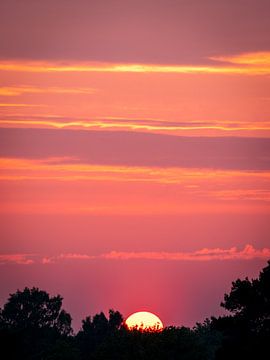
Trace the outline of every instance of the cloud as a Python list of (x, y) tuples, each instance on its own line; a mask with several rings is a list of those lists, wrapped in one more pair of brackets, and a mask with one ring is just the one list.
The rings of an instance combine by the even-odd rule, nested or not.
[(229, 249), (213, 248), (215, 249), (204, 248), (200, 250), (193, 252), (121, 252), (113, 251), (109, 253), (102, 255), (101, 257), (106, 259), (125, 260), (137, 259), (148, 260), (162, 260), (185, 261), (200, 261), (223, 260), (249, 260), (257, 258), (270, 258), (270, 249), (266, 248), (260, 250), (256, 249), (251, 245), (246, 245), (243, 250), (238, 250), (235, 246)]
[(18, 61), (10, 60), (0, 61), (0, 71), (12, 71), (38, 73), (83, 73), (87, 72), (102, 73), (162, 73), (185, 74), (217, 74), (260, 75), (266, 75), (270, 74), (270, 64), (259, 60), (259, 54), (256, 61), (243, 63), (236, 60), (242, 57), (241, 56), (229, 57), (213, 57), (210, 59), (217, 61), (227, 62), (230, 64), (224, 65), (217, 64), (207, 65), (164, 65), (135, 63), (103, 63), (81, 62), (71, 62), (63, 64), (62, 62), (40, 61)]
[(45, 93), (50, 94), (91, 94), (95, 93), (98, 90), (91, 88), (83, 88), (79, 87), (75, 88), (61, 87), (44, 87), (24, 86), (9, 86), (5, 87), (0, 87), (0, 96), (17, 96), (25, 94), (41, 94)]
[(193, 261), (234, 260), (242, 260), (265, 259), (270, 258), (270, 248), (256, 249), (251, 245), (247, 244), (242, 250), (238, 250), (237, 247), (232, 247), (228, 249), (216, 248), (205, 248), (192, 252), (128, 252), (114, 251), (94, 256), (83, 254), (73, 253), (61, 254), (57, 256), (49, 257), (45, 257), (41, 260), (43, 264), (49, 264), (69, 260), (74, 260), (87, 261), (95, 259), (104, 260), (146, 260), (169, 261)]
[(47, 118), (41, 119), (6, 119), (2, 118), (0, 121), (0, 127), (22, 127), (41, 128), (64, 129), (73, 129), (114, 130), (139, 131), (155, 133), (166, 133), (174, 135), (188, 135), (188, 133), (196, 134), (196, 131), (200, 136), (202, 130), (210, 134), (214, 132), (214, 134), (230, 135), (241, 134), (247, 136), (249, 132), (259, 131), (270, 132), (270, 123), (268, 122), (259, 123), (249, 122), (242, 123), (237, 124), (233, 122), (216, 122), (214, 121), (210, 123), (194, 121), (183, 123), (174, 123), (165, 121), (135, 120), (108, 120), (79, 120), (67, 121), (65, 120), (59, 121)]
[(58, 255), (50, 256), (42, 256), (35, 254), (4, 254), (0, 255), (0, 265), (15, 264), (23, 265), (40, 264), (48, 265), (58, 263), (70, 261), (82, 262), (96, 260), (113, 260), (117, 261), (140, 260), (167, 261), (208, 261), (219, 260), (221, 261), (236, 260), (270, 259), (270, 248), (257, 249), (248, 244), (241, 250), (236, 247), (232, 247), (228, 249), (216, 248), (205, 248), (191, 252), (137, 252), (113, 251), (97, 255), (93, 255), (76, 253), (62, 253)]
[(83, 254), (71, 253), (67, 253), (65, 254), (61, 254), (56, 256), (48, 257), (43, 257), (41, 261), (43, 265), (44, 264), (50, 264), (58, 262), (62, 260), (91, 260), (97, 258), (94, 256)]
[(34, 263), (34, 261), (31, 257), (34, 255), (30, 254), (0, 254), (0, 265), (10, 264), (29, 265), (30, 265)]
[(209, 196), (214, 199), (224, 200), (228, 201), (233, 200), (257, 200), (265, 202), (270, 200), (269, 186), (267, 184), (270, 178), (270, 171), (257, 171), (257, 172), (229, 170), (220, 170), (173, 167), (124, 166), (116, 165), (98, 165), (82, 163), (75, 157), (52, 157), (41, 159), (5, 158), (0, 158), (0, 164), (1, 170), (0, 177), (0, 181), (20, 181), (24, 180), (35, 181), (42, 181), (47, 180), (76, 182), (89, 181), (93, 182), (102, 181), (108, 181), (122, 183), (139, 183), (174, 184), (178, 186), (178, 191), (183, 191), (185, 195), (196, 194), (196, 197), (204, 198)]
[(5, 107), (3, 108), (8, 107), (47, 107), (47, 105), (43, 104), (33, 104), (17, 103), (0, 103), (0, 107)]
[(227, 56), (229, 55), (223, 56), (218, 56), (210, 57), (210, 59), (217, 61), (225, 62), (234, 64), (249, 65), (260, 66), (264, 66), (269, 67), (270, 65), (270, 51), (265, 51), (267, 52), (258, 52), (242, 53), (242, 54)]

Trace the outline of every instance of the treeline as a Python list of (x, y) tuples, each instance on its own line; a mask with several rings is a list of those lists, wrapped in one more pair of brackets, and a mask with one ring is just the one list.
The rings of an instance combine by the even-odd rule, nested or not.
[(0, 353), (1, 359), (62, 360), (86, 360), (113, 359), (117, 360), (140, 359), (165, 359), (202, 360), (265, 359), (269, 357), (270, 330), (270, 260), (267, 266), (260, 273), (258, 279), (247, 279), (233, 281), (230, 293), (225, 295), (221, 306), (230, 312), (230, 315), (216, 318), (206, 319), (204, 323), (198, 324), (192, 329), (185, 327), (168, 327), (160, 332), (133, 330), (128, 330), (125, 326), (122, 315), (118, 311), (110, 310), (107, 318), (103, 312), (87, 318), (83, 320), (79, 333), (74, 334), (71, 324), (71, 316), (62, 307), (62, 296), (50, 297), (48, 293), (37, 288), (27, 288), (10, 295), (8, 301), (0, 311)]

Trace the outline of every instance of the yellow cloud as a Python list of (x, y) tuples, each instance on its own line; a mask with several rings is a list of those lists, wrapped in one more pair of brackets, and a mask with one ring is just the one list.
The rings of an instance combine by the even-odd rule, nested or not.
[(116, 130), (120, 129), (127, 130), (156, 132), (155, 131), (175, 132), (182, 131), (180, 132), (199, 130), (214, 130), (235, 133), (241, 131), (270, 131), (270, 124), (267, 122), (263, 123), (259, 123), (255, 125), (251, 123), (247, 123), (237, 126), (232, 126), (228, 123), (223, 123), (210, 125), (200, 124), (197, 123), (189, 126), (187, 125), (165, 125), (165, 123), (160, 125), (152, 124), (148, 124), (136, 121), (132, 122), (117, 122), (108, 121), (110, 122), (102, 121), (65, 121), (33, 120), (0, 120), (0, 127), (13, 126), (21, 126), (43, 128), (56, 128), (60, 129), (69, 128), (95, 129), (96, 130), (101, 129)]
[(235, 64), (247, 65), (251, 65), (258, 66), (258, 67), (263, 66), (263, 68), (268, 68), (269, 70), (270, 62), (270, 52), (253, 52), (249, 53), (244, 53), (239, 55), (229, 56), (223, 56), (211, 57), (210, 59), (217, 61), (227, 62)]

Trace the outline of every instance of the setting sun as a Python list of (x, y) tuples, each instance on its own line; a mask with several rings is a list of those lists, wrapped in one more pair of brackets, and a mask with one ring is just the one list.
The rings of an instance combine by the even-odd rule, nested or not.
[(133, 329), (144, 330), (159, 331), (163, 329), (163, 325), (159, 317), (154, 314), (150, 312), (136, 312), (131, 315), (127, 318), (125, 322), (127, 326), (131, 331)]

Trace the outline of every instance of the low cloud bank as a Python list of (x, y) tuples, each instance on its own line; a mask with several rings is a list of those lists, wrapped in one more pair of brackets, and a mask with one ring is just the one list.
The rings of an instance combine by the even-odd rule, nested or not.
[(265, 259), (270, 259), (270, 248), (257, 249), (248, 244), (241, 250), (237, 249), (237, 247), (232, 247), (228, 249), (216, 248), (205, 248), (191, 252), (130, 252), (112, 251), (98, 255), (94, 255), (74, 253), (64, 253), (53, 256), (42, 256), (31, 254), (5, 254), (0, 255), (0, 265), (10, 264), (29, 265), (41, 263), (45, 265), (68, 261), (80, 261), (103, 260), (155, 260), (159, 261), (163, 260), (170, 261), (197, 261), (226, 260), (242, 260)]

